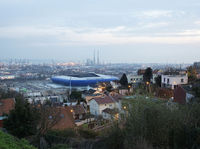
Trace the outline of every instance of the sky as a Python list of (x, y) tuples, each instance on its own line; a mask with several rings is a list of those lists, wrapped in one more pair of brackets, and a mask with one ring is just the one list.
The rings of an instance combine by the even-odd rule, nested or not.
[(101, 62), (124, 63), (192, 63), (195, 61), (200, 61), (200, 0), (0, 0), (0, 59), (5, 59), (9, 58), (16, 59), (46, 59), (70, 61), (82, 62), (89, 58), (93, 59), (93, 52), (99, 50)]

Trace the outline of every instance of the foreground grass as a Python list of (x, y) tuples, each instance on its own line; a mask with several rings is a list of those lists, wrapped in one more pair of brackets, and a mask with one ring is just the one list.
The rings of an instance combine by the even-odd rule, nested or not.
[(30, 145), (29, 144), (25, 139), (22, 139), (20, 140), (8, 134), (6, 134), (1, 131), (0, 132), (0, 149), (36, 149), (36, 148)]

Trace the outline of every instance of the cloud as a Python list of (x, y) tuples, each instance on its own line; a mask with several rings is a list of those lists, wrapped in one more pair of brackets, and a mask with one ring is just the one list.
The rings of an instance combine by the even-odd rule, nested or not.
[(194, 24), (199, 25), (200, 25), (200, 21), (195, 21)]
[(139, 16), (144, 17), (156, 18), (163, 17), (171, 17), (173, 12), (174, 11), (168, 10), (152, 10), (150, 11), (144, 11), (139, 14)]
[[(0, 38), (12, 38), (20, 40), (29, 39), (27, 38), (34, 39), (30, 44), (37, 45), (41, 45), (45, 46), (50, 45), (58, 45), (62, 46), (69, 45), (106, 45), (110, 44), (114, 45), (123, 44), (148, 43), (167, 44), (191, 44), (200, 42), (200, 30), (186, 30), (181, 32), (169, 33), (160, 33), (149, 35), (145, 34), (141, 35), (133, 32), (132, 34), (126, 32), (135, 29), (133, 28), (122, 26), (111, 28), (81, 28), (59, 27), (50, 27), (52, 26), (44, 27), (39, 27), (27, 26), (25, 27), (0, 27)], [(41, 39), (51, 38), (50, 42), (46, 42), (49, 40), (41, 40)]]
[(168, 22), (156, 22), (152, 23), (145, 23), (147, 24), (139, 23), (141, 24), (140, 28), (155, 28), (168, 26), (170, 23)]

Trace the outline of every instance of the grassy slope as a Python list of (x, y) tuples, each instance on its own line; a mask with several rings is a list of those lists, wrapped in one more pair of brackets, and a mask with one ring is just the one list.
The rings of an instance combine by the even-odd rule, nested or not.
[(1, 131), (0, 132), (0, 149), (36, 149), (36, 148), (30, 145), (29, 144), (26, 140), (22, 139), (23, 140), (20, 140), (10, 135), (6, 134)]

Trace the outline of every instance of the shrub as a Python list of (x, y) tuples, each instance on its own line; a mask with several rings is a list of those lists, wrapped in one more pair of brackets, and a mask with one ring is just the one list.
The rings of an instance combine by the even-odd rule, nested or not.
[(97, 135), (97, 133), (91, 130), (87, 129), (78, 129), (78, 132), (80, 136), (86, 139), (94, 139)]
[(74, 129), (67, 129), (63, 130), (52, 130), (48, 131), (47, 135), (57, 136), (58, 137), (71, 138), (76, 137), (76, 133)]
[(50, 148), (53, 149), (68, 149), (72, 148), (65, 144), (60, 144), (56, 145)]

